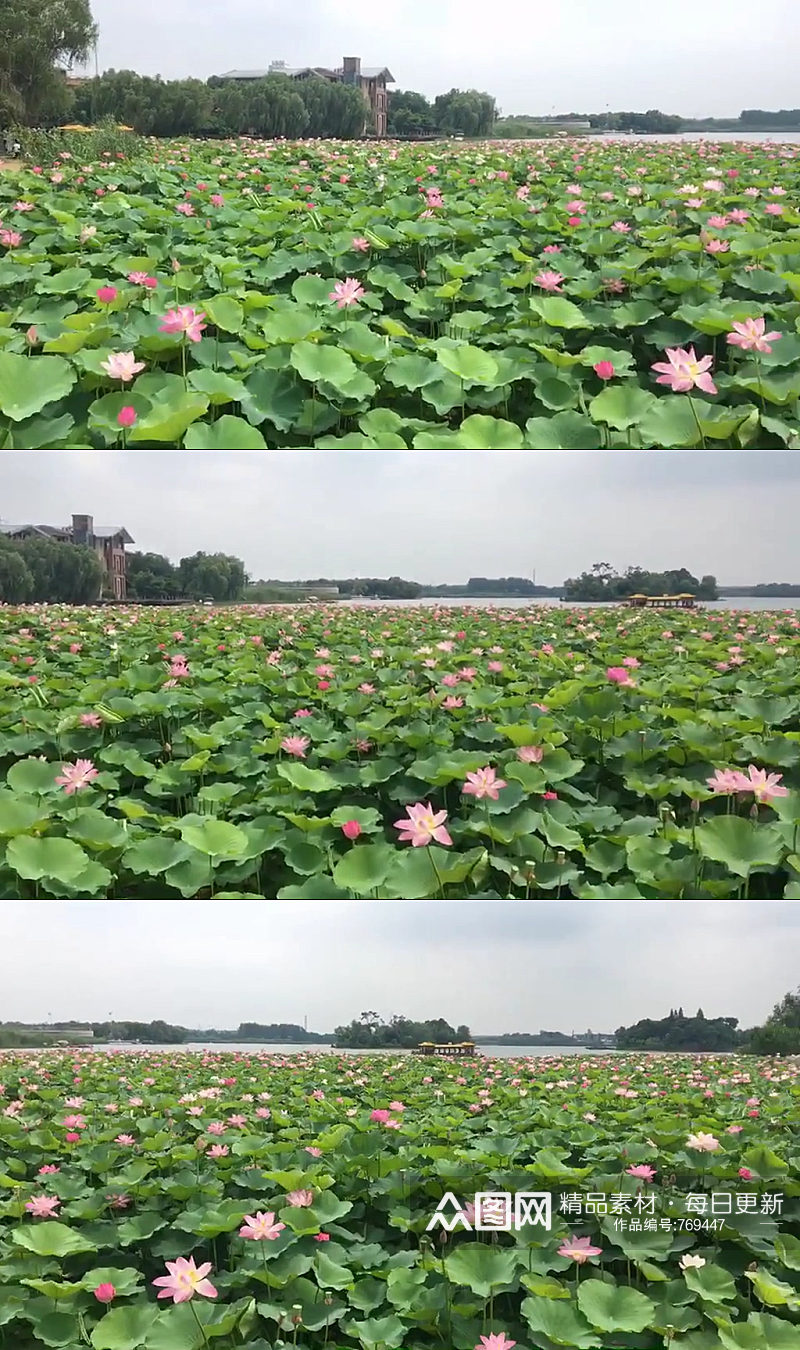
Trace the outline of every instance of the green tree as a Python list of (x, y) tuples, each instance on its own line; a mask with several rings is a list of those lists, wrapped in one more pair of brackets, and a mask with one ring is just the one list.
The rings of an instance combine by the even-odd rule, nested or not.
[(232, 601), (240, 599), (247, 579), (244, 565), (240, 559), (220, 553), (210, 554), (199, 552), (192, 556), (181, 559), (178, 568), (178, 580), (183, 593), (194, 598), (210, 598), (217, 601)]
[(423, 94), (413, 91), (394, 91), (389, 93), (387, 115), (387, 129), (389, 135), (412, 135), (434, 132), (436, 128), (433, 106)]
[(179, 590), (178, 574), (176, 569), (167, 557), (153, 553), (134, 552), (128, 555), (127, 568), (127, 587), (129, 597), (133, 599), (155, 599), (166, 598), (176, 594)]
[(296, 82), (296, 88), (308, 114), (308, 123), (305, 134), (310, 137), (346, 139), (361, 135), (365, 128), (368, 112), (367, 106), (359, 89), (339, 82), (313, 76)]
[(88, 0), (0, 0), (0, 122), (21, 121), (30, 124), (37, 123), (48, 106), (63, 104), (68, 95), (62, 74), (56, 69), (57, 63), (68, 64), (86, 59), (97, 35)]
[(776, 1004), (764, 1025), (751, 1031), (747, 1048), (759, 1054), (800, 1054), (800, 988), (793, 992), (789, 992)]
[(461, 134), (469, 136), (484, 136), (491, 133), (497, 114), (496, 104), (492, 95), (476, 90), (462, 91), (454, 88), (445, 94), (438, 95), (434, 102), (434, 113), (437, 129), (446, 134)]
[(33, 578), (18, 548), (11, 542), (0, 538), (0, 602), (12, 604), (21, 604), (30, 599), (33, 588)]
[(335, 1029), (334, 1045), (338, 1048), (416, 1048), (421, 1042), (452, 1043), (471, 1039), (469, 1029), (464, 1024), (456, 1030), (445, 1019), (439, 1018), (426, 1021), (415, 1021), (400, 1015), (393, 1015), (387, 1024), (374, 1012), (365, 1012), (349, 1024)]
[(30, 599), (35, 602), (82, 604), (95, 600), (99, 597), (104, 575), (103, 565), (94, 550), (81, 545), (34, 537), (20, 542), (19, 550), (31, 577)]

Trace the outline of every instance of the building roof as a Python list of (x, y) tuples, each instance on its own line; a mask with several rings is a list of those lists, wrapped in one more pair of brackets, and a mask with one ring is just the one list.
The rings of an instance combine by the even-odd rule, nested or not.
[[(11, 536), (26, 531), (31, 531), (46, 537), (71, 537), (73, 532), (72, 526), (55, 527), (48, 525), (26, 523), (21, 525), (0, 527), (0, 533)], [(124, 526), (115, 526), (93, 526), (92, 533), (94, 537), (100, 539), (111, 538), (120, 535), (127, 544), (135, 542)]]
[[(389, 69), (385, 67), (362, 67), (360, 73), (363, 78), (372, 79), (383, 77), (386, 81), (391, 83), (395, 82), (394, 78)], [(342, 73), (338, 69), (337, 74)]]
[(124, 526), (115, 525), (117, 526), (93, 526), (92, 532), (95, 538), (113, 538), (114, 536), (121, 535), (126, 543), (133, 543), (134, 541)]
[(71, 527), (56, 527), (45, 525), (29, 523), (12, 526), (7, 526), (0, 528), (0, 532), (9, 536), (26, 531), (31, 531), (46, 537), (50, 537), (69, 534), (71, 531)]
[[(253, 80), (266, 78), (270, 75), (284, 75), (294, 78), (316, 74), (326, 78), (339, 79), (343, 76), (343, 67), (332, 68), (308, 66), (302, 67), (273, 67), (268, 69), (232, 70), (223, 73), (217, 78), (226, 79)], [(378, 79), (382, 77), (388, 82), (395, 83), (394, 78), (388, 67), (362, 67), (359, 73), (363, 79)]]

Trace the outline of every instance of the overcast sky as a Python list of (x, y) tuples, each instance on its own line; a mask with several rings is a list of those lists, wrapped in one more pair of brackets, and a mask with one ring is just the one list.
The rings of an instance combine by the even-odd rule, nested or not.
[(800, 580), (800, 455), (784, 452), (556, 452), (474, 451), (338, 452), (128, 451), (0, 452), (0, 524), (64, 524), (74, 512), (92, 514), (96, 524), (124, 524), (140, 550), (163, 553), (175, 560), (199, 550), (230, 552), (242, 558), (251, 577), (285, 579), (397, 575), (423, 582), (455, 583), (472, 576), (536, 575), (537, 584), (555, 585), (603, 560), (620, 569), (637, 564), (654, 570), (684, 566), (697, 576), (710, 573), (725, 585)]
[(274, 0), (144, 0), (134, 5), (120, 5), (117, 0), (91, 0), (99, 30), (99, 68), (129, 68), (166, 77), (207, 76), (234, 68), (265, 68), (276, 58), (293, 65), (339, 65), (344, 54), (360, 55), (364, 65), (388, 65), (400, 88), (418, 90), (430, 96), (453, 87), (487, 89), (506, 113), (661, 109), (690, 115), (737, 116), (743, 107), (791, 108), (797, 105), (796, 54), (800, 15), (796, 0), (705, 0), (689, 10), (633, 0), (492, 0), (382, 0), (377, 4), (355, 4), (350, 0), (302, 0), (295, 6)]
[(520, 1030), (610, 1030), (645, 1016), (659, 1017), (681, 1003), (688, 1013), (701, 1005), (707, 1015), (738, 1016), (743, 1026), (761, 1022), (783, 994), (797, 985), (800, 906), (777, 902), (600, 902), (221, 902), (6, 902), (0, 905), (0, 982), (3, 1019), (33, 1021), (47, 1018), (165, 1020), (191, 1026), (237, 1026), (242, 1020), (308, 1022), (309, 1029), (327, 1031), (368, 1009), (418, 1018), (442, 1016), (481, 1035)]

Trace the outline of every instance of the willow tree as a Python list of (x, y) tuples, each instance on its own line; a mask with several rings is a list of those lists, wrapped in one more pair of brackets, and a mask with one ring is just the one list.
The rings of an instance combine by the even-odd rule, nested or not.
[(68, 94), (59, 68), (86, 60), (96, 40), (97, 32), (88, 0), (0, 0), (0, 123), (24, 122), (32, 125), (47, 115), (48, 110), (69, 106)]

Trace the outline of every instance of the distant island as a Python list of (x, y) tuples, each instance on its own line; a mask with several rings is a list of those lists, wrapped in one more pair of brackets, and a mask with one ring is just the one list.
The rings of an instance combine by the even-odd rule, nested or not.
[(452, 1044), (471, 1042), (477, 1046), (552, 1047), (567, 1050), (595, 1049), (680, 1052), (727, 1051), (762, 1054), (800, 1054), (800, 989), (783, 996), (763, 1025), (742, 1031), (735, 1016), (707, 1018), (700, 1007), (694, 1016), (686, 1016), (680, 1006), (659, 1020), (646, 1018), (612, 1032), (566, 1033), (558, 1030), (472, 1035), (467, 1024), (451, 1025), (444, 1017), (420, 1021), (396, 1014), (386, 1019), (374, 1011), (366, 1011), (331, 1033), (310, 1032), (298, 1024), (243, 1022), (231, 1030), (189, 1028), (157, 1019), (149, 1022), (121, 1020), (82, 1023), (74, 1020), (52, 1021), (45, 1026), (17, 1021), (0, 1022), (0, 1048), (38, 1048), (49, 1045), (102, 1045), (116, 1042), (145, 1045), (174, 1045), (198, 1043), (247, 1044), (323, 1045), (342, 1050), (416, 1049), (421, 1043)]
[(244, 591), (243, 600), (250, 603), (267, 603), (314, 598), (322, 600), (451, 598), (477, 601), (507, 597), (525, 599), (547, 598), (577, 602), (598, 601), (612, 603), (636, 594), (657, 595), (690, 594), (701, 600), (738, 597), (785, 598), (800, 597), (800, 583), (776, 582), (729, 586), (720, 585), (712, 574), (698, 578), (685, 568), (657, 572), (633, 565), (620, 574), (607, 563), (596, 563), (588, 570), (556, 587), (537, 584), (534, 579), (516, 576), (470, 577), (464, 582), (448, 584), (424, 583), (396, 576), (384, 577), (318, 578), (288, 581), (274, 579), (251, 582)]

